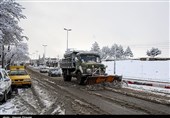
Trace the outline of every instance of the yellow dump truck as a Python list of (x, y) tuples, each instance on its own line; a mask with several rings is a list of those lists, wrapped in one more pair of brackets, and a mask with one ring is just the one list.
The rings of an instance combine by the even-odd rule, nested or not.
[(12, 86), (22, 86), (26, 85), (30, 87), (31, 87), (31, 78), (25, 69), (25, 67), (23, 66), (10, 66), (9, 76), (12, 81)]

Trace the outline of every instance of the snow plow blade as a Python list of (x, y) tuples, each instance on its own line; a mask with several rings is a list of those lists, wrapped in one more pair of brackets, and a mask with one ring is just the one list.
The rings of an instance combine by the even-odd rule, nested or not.
[(101, 83), (110, 82), (111, 83), (115, 81), (120, 82), (122, 81), (122, 76), (114, 75), (110, 75), (104, 76), (100, 75), (98, 76), (94, 76), (88, 77), (86, 82), (84, 83), (87, 85), (100, 84)]

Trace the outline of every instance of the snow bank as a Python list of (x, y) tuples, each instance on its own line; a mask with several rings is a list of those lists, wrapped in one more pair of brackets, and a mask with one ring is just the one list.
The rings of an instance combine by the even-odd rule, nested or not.
[[(116, 74), (121, 75), (122, 75), (124, 79), (133, 79), (144, 80), (155, 81), (166, 82), (170, 82), (170, 65), (170, 61), (149, 61), (131, 60), (122, 60), (120, 61), (116, 61)], [(114, 61), (107, 61), (101, 62), (109, 67), (106, 69), (106, 73), (110, 74), (114, 74)]]

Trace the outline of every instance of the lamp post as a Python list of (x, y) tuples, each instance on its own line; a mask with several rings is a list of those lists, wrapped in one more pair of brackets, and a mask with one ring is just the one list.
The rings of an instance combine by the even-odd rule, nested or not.
[(67, 29), (65, 28), (63, 29), (67, 31), (67, 47), (66, 51), (68, 51), (68, 31), (71, 31), (71, 29)]
[(116, 74), (116, 47), (115, 45), (115, 49), (114, 54), (115, 52), (114, 57), (114, 74)]
[(38, 51), (36, 49), (36, 58), (38, 61)]
[(38, 65), (39, 62), (38, 57), (38, 51), (36, 49), (36, 63), (38, 67), (39, 63)]
[(45, 49), (47, 45), (41, 45), (44, 46), (44, 53), (43, 57), (44, 63), (45, 65)]

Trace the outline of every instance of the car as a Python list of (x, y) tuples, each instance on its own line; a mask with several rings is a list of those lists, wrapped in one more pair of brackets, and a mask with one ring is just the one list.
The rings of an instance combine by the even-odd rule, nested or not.
[(48, 68), (46, 67), (41, 67), (40, 69), (40, 73), (47, 73), (48, 72)]
[(52, 76), (50, 77), (55, 76), (61, 77), (61, 69), (59, 68), (50, 68), (48, 72), (48, 76)]
[(31, 87), (32, 83), (30, 75), (29, 75), (25, 69), (25, 67), (23, 66), (10, 66), (9, 76), (12, 81), (12, 87), (22, 86), (26, 86)]
[(11, 87), (12, 83), (11, 80), (8, 74), (5, 69), (1, 68), (0, 69), (0, 101), (2, 102), (6, 102), (9, 97), (11, 96), (12, 92), (12, 85)]

